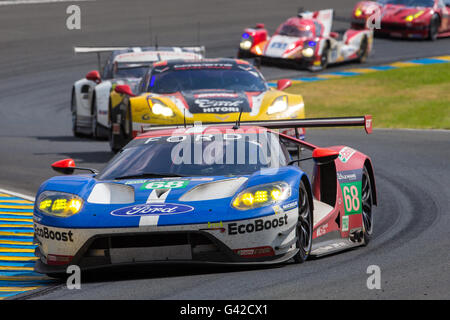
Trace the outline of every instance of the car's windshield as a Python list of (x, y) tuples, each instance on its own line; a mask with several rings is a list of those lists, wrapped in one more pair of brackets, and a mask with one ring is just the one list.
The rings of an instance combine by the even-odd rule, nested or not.
[(265, 82), (261, 75), (252, 67), (218, 67), (216, 68), (199, 64), (198, 67), (174, 68), (168, 68), (162, 71), (156, 69), (152, 71), (147, 91), (160, 94), (171, 93), (182, 91), (207, 90), (213, 89), (252, 92), (257, 92), (266, 91), (267, 87)]
[(297, 26), (290, 24), (284, 24), (278, 33), (280, 35), (295, 37), (310, 37), (312, 36), (312, 32), (309, 30), (300, 30)]
[(385, 4), (391, 4), (402, 5), (412, 7), (432, 7), (434, 4), (434, 0), (379, 0), (380, 3)]
[(230, 133), (220, 134), (207, 133), (192, 135), (187, 134), (135, 139), (113, 158), (99, 175), (98, 179), (106, 180), (168, 176), (224, 176), (247, 175), (264, 168), (276, 168), (287, 165), (287, 156), (280, 144), (277, 135), (267, 132), (237, 133), (232, 129)]
[(148, 66), (138, 66), (140, 67), (132, 66), (120, 66), (120, 65), (114, 70), (114, 74), (113, 78), (139, 78), (143, 77), (148, 69)]

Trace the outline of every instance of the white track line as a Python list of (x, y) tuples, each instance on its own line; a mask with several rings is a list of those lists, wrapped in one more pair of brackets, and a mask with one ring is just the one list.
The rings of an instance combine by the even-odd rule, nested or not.
[(35, 197), (34, 197), (20, 193), (15, 192), (5, 189), (0, 188), (0, 193), (10, 194), (10, 195), (22, 198), (26, 200), (33, 201), (33, 202), (35, 201)]
[(96, 1), (94, 0), (11, 0), (9, 1), (0, 1), (0, 6), (16, 5), (25, 4), (47, 4), (54, 3), (73, 2), (79, 2)]

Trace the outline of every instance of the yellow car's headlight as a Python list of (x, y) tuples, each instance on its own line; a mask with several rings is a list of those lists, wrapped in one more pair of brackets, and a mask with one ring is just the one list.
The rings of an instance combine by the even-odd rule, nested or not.
[(291, 188), (287, 183), (283, 182), (274, 182), (276, 183), (271, 183), (252, 187), (248, 188), (236, 195), (232, 201), (232, 206), (239, 210), (247, 210), (266, 206), (277, 203), (281, 201), (286, 200), (291, 194)]
[(38, 210), (48, 215), (59, 217), (69, 217), (75, 214), (79, 213), (83, 205), (83, 200), (76, 195), (68, 193), (60, 192), (49, 191), (45, 191), (39, 195), (36, 205)]
[(151, 106), (152, 112), (153, 114), (162, 116), (166, 117), (170, 117), (174, 116), (174, 113), (172, 109), (165, 104), (160, 100), (156, 99), (151, 99)]
[(271, 114), (282, 112), (286, 110), (287, 110), (288, 106), (287, 96), (281, 96), (276, 98), (268, 109), (267, 112), (268, 115), (273, 115)]

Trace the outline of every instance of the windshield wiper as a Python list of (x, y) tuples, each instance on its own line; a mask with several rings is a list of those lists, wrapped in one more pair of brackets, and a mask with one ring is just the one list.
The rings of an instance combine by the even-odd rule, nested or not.
[(169, 173), (160, 173), (162, 174), (156, 173), (141, 173), (143, 174), (131, 175), (121, 176), (114, 178), (114, 180), (131, 179), (150, 178), (156, 178), (175, 177), (187, 177), (184, 175)]

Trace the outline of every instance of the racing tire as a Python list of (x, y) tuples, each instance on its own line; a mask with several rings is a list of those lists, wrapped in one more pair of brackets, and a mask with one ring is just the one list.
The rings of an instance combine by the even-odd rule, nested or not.
[(363, 168), (362, 177), (361, 194), (362, 208), (363, 230), (364, 245), (367, 245), (370, 241), (373, 231), (373, 194), (372, 187), (373, 183), (370, 175), (366, 167)]
[(113, 153), (117, 153), (119, 152), (121, 148), (117, 141), (116, 142), (117, 138), (115, 138), (116, 134), (115, 136), (112, 131), (114, 131), (113, 130), (111, 126), (109, 133), (110, 131), (109, 140), (110, 148)]
[(314, 68), (314, 66), (312, 65), (308, 68), (309, 70), (314, 72), (317, 71), (321, 71), (327, 68), (329, 61), (329, 44), (327, 43), (323, 50), (321, 55), (320, 58), (320, 67), (318, 68)]
[(254, 56), (250, 51), (246, 50), (245, 51), (240, 49), (239, 49), (237, 54), (237, 58), (240, 59), (248, 59), (254, 57)]
[(313, 227), (313, 216), (312, 205), (310, 202), (310, 197), (307, 190), (303, 179), (300, 184), (299, 193), (299, 215), (296, 228), (296, 246), (299, 250), (293, 258), (295, 263), (301, 263), (305, 262), (308, 258), (310, 254), (312, 245)]
[(99, 129), (97, 113), (97, 106), (95, 100), (95, 95), (93, 98), (92, 116), (91, 119), (91, 124), (92, 138), (97, 139), (99, 136), (98, 131)]
[(321, 58), (321, 69), (323, 70), (327, 68), (329, 60), (329, 45), (327, 44), (322, 53)]
[(368, 39), (366, 36), (362, 39), (361, 43), (360, 48), (358, 52), (358, 56), (357, 60), (359, 63), (363, 63), (367, 60), (368, 54), (368, 50), (369, 44)]
[(430, 41), (434, 41), (436, 40), (438, 36), (438, 32), (440, 24), (439, 16), (437, 15), (433, 15), (430, 21), (429, 29), (429, 33), (428, 38)]
[(99, 124), (98, 119), (98, 112), (95, 97), (93, 97), (93, 102), (91, 126), (92, 136), (95, 139), (100, 140), (104, 140), (104, 139), (109, 137), (109, 133), (107, 129), (103, 126)]
[(73, 90), (72, 89), (71, 101), (71, 105), (72, 123), (72, 130), (74, 137), (82, 137), (82, 134), (78, 131), (78, 127), (77, 122), (78, 124), (77, 110), (75, 98), (75, 94)]
[[(119, 152), (132, 138), (132, 124), (131, 113), (129, 103), (126, 107), (126, 111), (119, 106), (114, 109), (118, 110), (114, 112), (111, 109), (110, 115), (111, 113), (111, 124), (109, 132), (109, 140), (111, 151), (115, 153)], [(120, 130), (119, 134), (113, 134), (113, 127), (114, 123), (119, 123), (119, 130)]]

